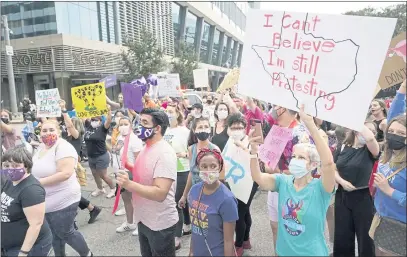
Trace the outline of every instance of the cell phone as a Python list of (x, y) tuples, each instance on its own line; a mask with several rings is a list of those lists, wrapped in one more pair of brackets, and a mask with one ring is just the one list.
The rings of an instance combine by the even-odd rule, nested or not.
[(250, 122), (251, 129), (254, 129), (253, 135), (251, 136), (256, 137), (260, 137), (259, 139), (254, 142), (256, 142), (260, 144), (263, 144), (264, 142), (264, 138), (262, 129), (261, 124), (262, 126), (262, 121), (257, 119), (251, 119)]

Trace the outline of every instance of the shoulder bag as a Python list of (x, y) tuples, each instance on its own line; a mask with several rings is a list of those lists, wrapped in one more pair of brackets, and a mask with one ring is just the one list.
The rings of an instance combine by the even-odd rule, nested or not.
[[(374, 241), (377, 246), (385, 251), (390, 252), (395, 255), (402, 256), (406, 256), (406, 224), (397, 220), (391, 218), (385, 217), (381, 217), (377, 212), (372, 220), (372, 224), (369, 231), (369, 235)], [(404, 169), (406, 167), (402, 167), (395, 171), (387, 177), (387, 180), (391, 178)]]

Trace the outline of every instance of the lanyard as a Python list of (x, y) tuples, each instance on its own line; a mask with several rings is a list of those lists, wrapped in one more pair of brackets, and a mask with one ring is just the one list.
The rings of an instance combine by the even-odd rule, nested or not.
[[(211, 250), (207, 241), (207, 238), (203, 232), (203, 230), (201, 226), (200, 225), (199, 218), (198, 220), (198, 226), (202, 235), (203, 235), (205, 244), (209, 252), (211, 257), (213, 257)], [(197, 217), (198, 219), (199, 215), (199, 206), (201, 202), (202, 194), (203, 194), (204, 184), (202, 184), (202, 188), (201, 188), (200, 192), (196, 209)], [(236, 250), (234, 246), (235, 256), (237, 256)], [(208, 220), (208, 229), (209, 227), (209, 218)]]
[[(201, 188), (199, 196), (197, 205), (196, 210), (198, 221), (198, 226), (202, 235), (203, 235), (205, 244), (209, 252), (211, 257), (213, 256), (211, 250), (207, 241), (207, 237), (205, 235), (201, 226), (201, 224), (198, 217), (199, 217), (199, 208), (203, 192), (204, 186), (202, 183), (202, 188)], [(208, 226), (209, 228), (209, 224), (208, 222)]]

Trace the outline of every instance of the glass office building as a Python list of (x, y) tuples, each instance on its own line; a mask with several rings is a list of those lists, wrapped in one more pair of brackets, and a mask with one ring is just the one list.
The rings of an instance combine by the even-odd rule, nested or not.
[[(10, 35), (10, 39), (15, 39), (45, 35), (56, 34), (68, 34), (92, 40), (97, 40), (112, 43), (118, 43), (115, 32), (116, 31), (114, 2), (47, 2), (43, 1), (29, 2), (9, 2), (1, 1), (1, 15), (7, 15), (9, 23), (9, 28), (14, 32)], [(2, 41), (3, 39), (3, 31), (2, 33)]]

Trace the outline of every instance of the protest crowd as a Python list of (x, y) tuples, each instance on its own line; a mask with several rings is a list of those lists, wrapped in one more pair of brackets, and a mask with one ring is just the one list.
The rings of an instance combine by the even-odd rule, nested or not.
[[(355, 256), (355, 250), (359, 256), (406, 256), (406, 80), (400, 86), (393, 100), (372, 99), (362, 130), (356, 131), (312, 116), (305, 111), (306, 107), (303, 103), (295, 110), (240, 94), (235, 84), (214, 92), (201, 91), (202, 101), (191, 104), (185, 92), (177, 88), (179, 96), (157, 95), (153, 90), (157, 85), (157, 76), (153, 75), (122, 85), (122, 93), (115, 100), (106, 96), (104, 82), (72, 88), (72, 109), (58, 95), (58, 89), (36, 94), (43, 102), (36, 101), (36, 105), (27, 97), (22, 104), (26, 125), (22, 131), (17, 129), (8, 110), (1, 109), (2, 156), (1, 191), (1, 256), (48, 256), (52, 251), (55, 256), (66, 256), (66, 243), (81, 256), (100, 256), (104, 254), (90, 248), (75, 220), (79, 209), (89, 212), (89, 224), (98, 223), (98, 216), (104, 209), (92, 203), (92, 198), (103, 197), (114, 199), (113, 215), (123, 216), (123, 224), (118, 227), (115, 233), (130, 233), (138, 238), (142, 256), (176, 256), (179, 249), (188, 248), (190, 256), (242, 256), (252, 248), (251, 240), (267, 240), (273, 243), (275, 251), (269, 256)], [(270, 238), (252, 238), (250, 232), (252, 224), (251, 203), (258, 190), (268, 191), (267, 207), (269, 220), (261, 221), (269, 227)], [(87, 186), (87, 168), (93, 176), (96, 186), (88, 199), (82, 195), (81, 186)], [(191, 237), (191, 245), (181, 245), (181, 237)], [(137, 90), (138, 94), (123, 92), (130, 89)]]

